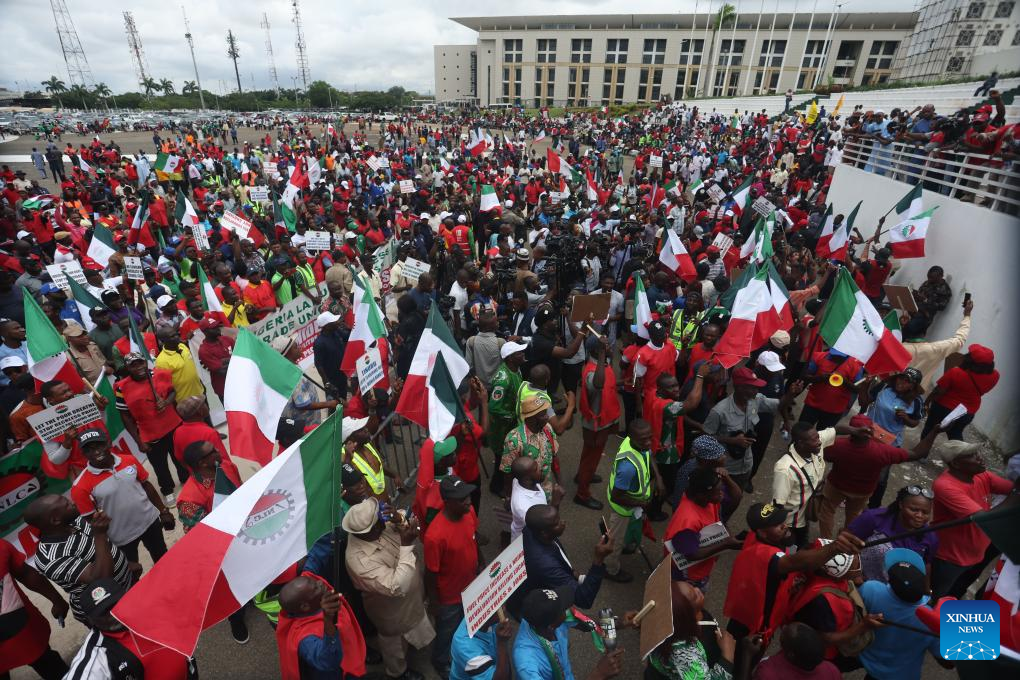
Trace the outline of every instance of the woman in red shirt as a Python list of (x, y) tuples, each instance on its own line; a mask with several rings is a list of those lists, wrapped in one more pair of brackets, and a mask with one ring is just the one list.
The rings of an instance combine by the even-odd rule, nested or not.
[(972, 344), (961, 365), (950, 369), (937, 381), (936, 386), (925, 402), (929, 414), (922, 431), (923, 438), (958, 406), (966, 407), (966, 414), (953, 421), (947, 431), (949, 439), (962, 440), (965, 427), (972, 421), (981, 404), (982, 396), (992, 390), (998, 382), (1000, 375), (994, 366), (994, 351), (979, 344)]

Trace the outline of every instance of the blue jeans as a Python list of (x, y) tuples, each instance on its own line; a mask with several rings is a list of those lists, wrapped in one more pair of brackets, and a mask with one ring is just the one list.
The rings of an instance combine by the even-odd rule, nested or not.
[(431, 658), (432, 665), (442, 674), (444, 671), (448, 673), (451, 661), (450, 651), (453, 637), (464, 615), (462, 605), (459, 603), (451, 605), (440, 605), (436, 617), (436, 636), (433, 642)]

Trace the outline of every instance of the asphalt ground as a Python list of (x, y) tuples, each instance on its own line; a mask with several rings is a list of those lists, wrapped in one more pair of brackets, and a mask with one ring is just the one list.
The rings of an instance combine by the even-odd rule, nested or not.
[[(246, 615), (251, 639), (244, 647), (234, 643), (226, 621), (203, 633), (196, 653), (201, 677), (220, 679), (255, 679), (280, 677), (274, 632), (260, 612), (250, 609)], [(581, 573), (587, 571), (597, 539), (600, 513), (571, 503), (575, 485), (571, 483), (581, 452), (580, 421), (576, 417), (573, 427), (561, 436), (559, 454), (567, 493), (560, 510), (567, 525), (562, 541), (572, 563)], [(651, 571), (639, 554), (623, 556), (623, 568), (636, 576), (632, 583), (620, 584), (605, 580), (590, 614), (597, 615), (597, 609), (610, 607), (618, 614), (642, 607), (644, 583)], [(772, 464), (784, 453), (783, 441), (776, 432), (754, 484), (755, 492), (746, 494), (729, 527), (732, 534), (745, 530), (744, 512), (750, 503), (771, 501)], [(891, 500), (895, 490), (908, 483), (929, 486), (943, 468), (941, 463), (928, 460), (894, 466), (885, 500)], [(714, 569), (705, 602), (706, 609), (720, 618), (735, 552), (723, 553)], [(51, 646), (69, 661), (81, 644), (87, 630), (68, 616), (67, 628), (52, 627)], [(588, 635), (573, 633), (571, 640), (571, 660), (576, 678), (585, 678), (599, 658)], [(498, 526), (493, 510), (499, 504), (496, 498), (485, 491), (481, 501), (480, 532), (491, 540), (482, 550), (490, 561), (498, 552)], [(621, 630), (619, 646), (625, 650), (622, 678), (640, 678), (642, 671), (636, 631)], [(127, 154), (140, 148), (151, 152), (151, 132), (109, 134)], [(28, 154), (33, 146), (45, 149), (45, 142), (23, 137), (0, 144), (0, 164), (4, 155)], [(429, 663), (429, 649), (411, 652), (409, 665), (430, 678), (437, 678)], [(597, 473), (608, 480), (610, 463), (621, 439), (611, 436)], [(922, 674), (924, 680), (952, 677), (955, 673), (942, 669), (927, 657)], [(661, 546), (645, 539), (642, 548), (654, 565), (662, 557)], [(14, 680), (37, 678), (32, 669), (24, 668), (13, 671)], [(173, 619), (199, 615), (191, 612), (152, 612)], [(254, 472), (254, 465), (235, 459), (245, 478)], [(239, 140), (258, 138), (258, 131), (241, 129)], [(65, 135), (60, 148), (69, 140), (76, 146), (89, 138)], [(29, 177), (37, 177), (30, 163), (12, 165), (16, 169), (24, 169)], [(605, 483), (594, 486), (596, 498), (605, 501)], [(182, 535), (179, 524), (175, 531), (165, 536), (169, 545)], [(48, 612), (48, 605), (40, 596), (30, 594), (42, 611)], [(912, 447), (917, 441), (917, 433), (908, 433), (905, 447)], [(653, 525), (660, 538), (667, 522)], [(141, 562), (147, 569), (151, 562), (143, 549)], [(863, 671), (847, 674), (847, 678), (863, 678)], [(368, 668), (383, 678), (381, 665)], [(491, 452), (485, 449), (486, 463), (491, 466)], [(543, 152), (547, 142), (539, 142), (536, 151)], [(56, 187), (53, 183), (42, 183), (53, 191)], [(989, 459), (991, 467), (999, 467)]]

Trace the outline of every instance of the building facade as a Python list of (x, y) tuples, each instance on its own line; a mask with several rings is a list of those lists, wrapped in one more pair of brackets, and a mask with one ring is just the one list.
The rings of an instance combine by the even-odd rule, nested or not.
[(477, 32), (476, 44), (435, 46), (435, 71), (437, 102), (460, 102), (486, 106), (518, 104), (528, 107), (555, 106), (588, 106), (657, 101), (667, 96), (679, 99), (697, 97), (742, 96), (808, 89), (829, 83), (851, 86), (886, 82), (896, 74), (897, 58), (915, 27), (917, 13), (819, 13), (739, 14), (716, 30), (712, 25), (716, 14), (610, 15), (454, 18), (456, 22)]
[(982, 76), (994, 71), (1002, 72), (1016, 70), (1020, 64), (1020, 2), (1013, 0), (995, 1), (973, 0), (927, 0), (919, 10), (916, 30), (906, 43), (896, 80), (909, 81), (929, 81), (944, 77), (965, 76)]

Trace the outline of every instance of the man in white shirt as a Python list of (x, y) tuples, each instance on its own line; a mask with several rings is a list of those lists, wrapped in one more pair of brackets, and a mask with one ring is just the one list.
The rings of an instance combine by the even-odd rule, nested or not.
[[(535, 459), (528, 456), (518, 456), (511, 465), (511, 474), (513, 475), (510, 505), (512, 515), (511, 530), (511, 541), (516, 539), (524, 531), (526, 513), (533, 505), (546, 505), (547, 501), (542, 484), (544, 477), (542, 470)], [(553, 487), (551, 504), (557, 506), (563, 494), (562, 488), (557, 485)]]

